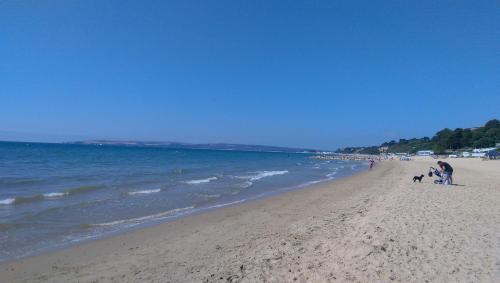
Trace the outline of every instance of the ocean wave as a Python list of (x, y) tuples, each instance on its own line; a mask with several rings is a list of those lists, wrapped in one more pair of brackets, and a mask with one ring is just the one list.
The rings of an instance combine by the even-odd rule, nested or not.
[(0, 205), (9, 205), (14, 204), (15, 200), (15, 198), (8, 198), (6, 199), (0, 200)]
[(15, 204), (15, 205), (27, 203), (33, 202), (37, 201), (42, 200), (44, 199), (43, 195), (35, 195), (33, 196), (29, 196), (17, 197), (13, 198), (15, 199), (13, 203), (11, 204)]
[(210, 182), (219, 179), (216, 177), (208, 177), (210, 178), (194, 180), (184, 181), (182, 182), (184, 183), (192, 185), (199, 184), (208, 183)]
[(289, 171), (287, 170), (283, 170), (281, 171), (260, 171), (255, 173), (257, 173), (256, 175), (246, 176), (237, 176), (237, 178), (243, 179), (247, 179), (251, 182), (259, 180), (264, 178), (273, 176), (277, 175), (281, 175), (289, 173)]
[(128, 195), (132, 195), (145, 194), (157, 193), (161, 191), (161, 189), (151, 189), (153, 190), (148, 190), (132, 191), (127, 193)]
[(337, 174), (337, 171), (333, 171), (335, 172), (332, 172), (326, 175), (327, 177), (331, 177)]
[(53, 192), (49, 193), (43, 194), (43, 197), (48, 198), (58, 198), (63, 197), (69, 195), (69, 193), (67, 192)]
[(263, 171), (251, 178), (250, 177), (250, 181), (255, 181), (259, 180), (263, 178), (269, 177), (277, 175), (281, 175), (289, 173), (289, 171), (288, 170), (285, 170), (281, 171)]
[(16, 205), (34, 202), (37, 201), (41, 201), (45, 199), (54, 199), (76, 194), (84, 193), (95, 190), (100, 188), (100, 186), (82, 186), (74, 188), (65, 191), (59, 192), (53, 192), (35, 195), (27, 196), (21, 196), (0, 200), (0, 205)]
[(16, 205), (29, 203), (39, 201), (46, 199), (51, 199), (60, 198), (69, 195), (69, 193), (67, 192), (50, 192), (52, 193), (47, 193), (38, 195), (26, 196), (22, 196), (0, 200), (0, 205)]
[(95, 224), (91, 224), (91, 226), (97, 226), (101, 227), (104, 226), (114, 226), (122, 224), (135, 224), (133, 225), (139, 224), (148, 220), (158, 220), (171, 217), (183, 212), (190, 210), (194, 208), (194, 206), (189, 206), (191, 207), (180, 208), (174, 209), (167, 211), (151, 215), (140, 217), (127, 219), (119, 220), (108, 222)]
[(249, 181), (245, 181), (244, 183), (240, 184), (240, 187), (243, 188), (247, 188), (253, 185), (253, 182)]

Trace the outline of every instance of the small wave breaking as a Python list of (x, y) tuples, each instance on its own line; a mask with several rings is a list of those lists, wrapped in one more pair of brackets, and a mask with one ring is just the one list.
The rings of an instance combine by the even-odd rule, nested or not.
[(44, 199), (44, 196), (42, 195), (36, 195), (32, 196), (23, 196), (11, 198), (3, 199), (5, 200), (0, 200), (0, 204), (5, 205), (15, 205), (27, 203), (36, 201)]
[(256, 181), (264, 178), (273, 176), (277, 175), (281, 175), (289, 173), (289, 171), (288, 170), (285, 170), (281, 171), (264, 171), (258, 172), (258, 174), (250, 178), (250, 181)]
[(58, 198), (63, 197), (69, 194), (69, 192), (53, 192), (49, 193), (43, 194), (43, 197), (48, 198)]
[(332, 177), (337, 174), (337, 171), (333, 171), (335, 172), (332, 172), (326, 175), (328, 177)]
[(241, 185), (240, 183), (240, 187), (244, 189), (249, 187), (253, 185), (253, 182), (249, 181), (247, 181), (243, 182)]
[(16, 199), (14, 198), (9, 198), (1, 200), (0, 201), (0, 205), (9, 205), (14, 204), (14, 203)]
[(214, 181), (218, 179), (218, 178), (214, 176), (215, 177), (210, 177), (205, 179), (201, 179), (185, 181), (183, 183), (192, 185), (208, 183), (212, 181)]
[(0, 201), (0, 205), (16, 205), (34, 202), (44, 200), (51, 200), (65, 197), (70, 195), (84, 193), (92, 191), (100, 188), (100, 186), (82, 186), (74, 188), (65, 191), (59, 192), (53, 192), (35, 195), (27, 196), (22, 196), (7, 198)]
[(289, 171), (287, 170), (282, 170), (280, 171), (262, 171), (256, 172), (256, 174), (255, 175), (245, 176), (237, 176), (237, 178), (243, 179), (247, 179), (251, 182), (257, 181), (264, 178), (273, 176), (277, 175), (281, 175), (289, 173)]
[(153, 189), (149, 190), (145, 190), (133, 191), (126, 193), (129, 195), (141, 195), (148, 194), (157, 193), (161, 191), (161, 189)]

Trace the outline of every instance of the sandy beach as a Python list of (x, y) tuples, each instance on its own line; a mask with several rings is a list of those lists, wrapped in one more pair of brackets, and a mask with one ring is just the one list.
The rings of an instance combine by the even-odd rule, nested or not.
[[(153, 227), (83, 244), (63, 250), (24, 259), (1, 265), (0, 282), (249, 282), (390, 282), (500, 282), (500, 162), (474, 159), (451, 159), (447, 161), (455, 168), (454, 181), (458, 186), (436, 186), (426, 174), (429, 166), (435, 166), (435, 160), (422, 158), (414, 161), (385, 161), (376, 165), (374, 169), (357, 175), (260, 200), (187, 217)], [(426, 175), (421, 183), (413, 183), (412, 177), (421, 174)]]

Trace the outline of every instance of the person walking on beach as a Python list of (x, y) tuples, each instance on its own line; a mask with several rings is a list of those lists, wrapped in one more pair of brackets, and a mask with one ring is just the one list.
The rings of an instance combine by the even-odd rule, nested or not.
[(437, 163), (441, 169), (442, 173), (443, 184), (448, 185), (452, 185), (453, 183), (452, 175), (453, 171), (453, 168), (446, 162), (438, 161)]

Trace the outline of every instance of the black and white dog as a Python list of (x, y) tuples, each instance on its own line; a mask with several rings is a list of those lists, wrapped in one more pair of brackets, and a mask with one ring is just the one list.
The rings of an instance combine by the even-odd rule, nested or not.
[(413, 182), (416, 182), (418, 179), (419, 183), (422, 181), (422, 180), (424, 176), (423, 174), (419, 176), (414, 176), (413, 178)]

